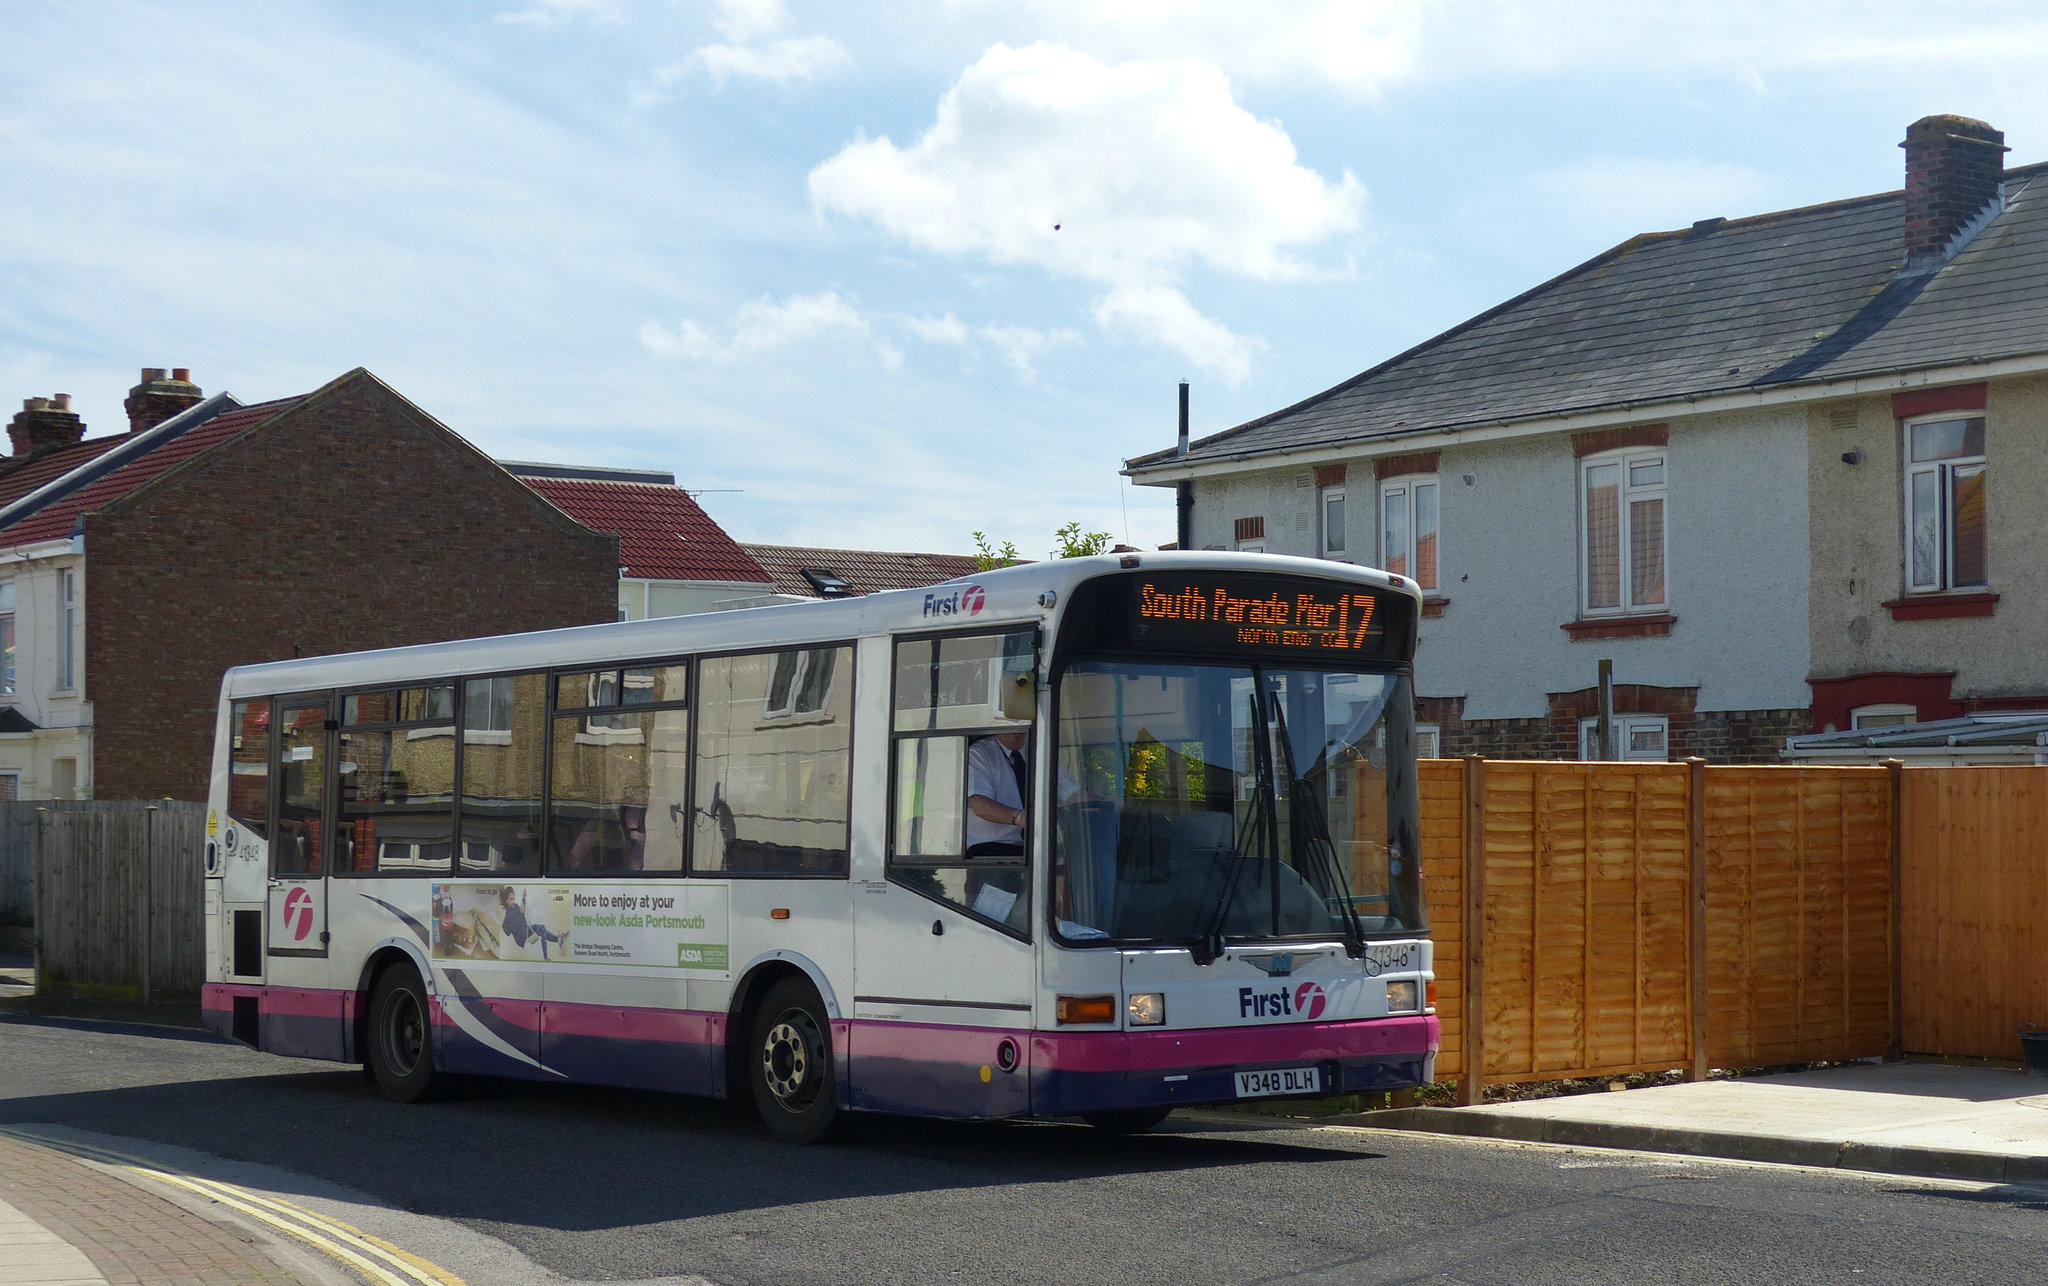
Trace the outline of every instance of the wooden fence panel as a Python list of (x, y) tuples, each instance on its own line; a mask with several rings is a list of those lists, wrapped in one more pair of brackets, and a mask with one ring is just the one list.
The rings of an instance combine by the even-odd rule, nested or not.
[(39, 812), (38, 910), (39, 987), (56, 992), (152, 999), (197, 994), (203, 979), (203, 914), (201, 887), (204, 806), (181, 802), (93, 801)]
[(1883, 1055), (1890, 1047), (1891, 925), (1889, 776), (1883, 768), (1713, 766), (1706, 773), (1708, 1056), (1715, 1067), (1753, 1066)]
[(1432, 936), (1441, 1042), (1436, 1074), (1443, 1080), (1463, 1077), (1466, 1044), (1464, 1038), (1465, 999), (1464, 764), (1458, 760), (1431, 759), (1419, 764), (1420, 822), (1423, 885)]
[(1690, 1056), (1689, 997), (1689, 770), (1682, 764), (1599, 764), (1512, 762), (1487, 764), (1485, 795), (1486, 931), (1486, 1080), (1550, 1079), (1684, 1066)]
[(0, 927), (29, 928), (35, 922), (37, 849), (36, 840), (37, 814), (33, 803), (21, 801), (0, 802)]
[(1902, 1024), (1906, 1051), (1952, 1057), (2021, 1058), (2017, 1029), (2021, 1022), (2048, 1023), (2048, 768), (2034, 767), (1907, 768), (1902, 774), (1903, 819), (1901, 864)]

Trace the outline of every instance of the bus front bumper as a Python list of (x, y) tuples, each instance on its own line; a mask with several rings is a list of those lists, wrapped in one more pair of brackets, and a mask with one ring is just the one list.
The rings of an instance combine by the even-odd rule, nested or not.
[(1030, 1063), (1032, 1114), (1053, 1116), (1147, 1106), (1179, 1106), (1240, 1101), (1238, 1073), (1316, 1068), (1316, 1088), (1289, 1097), (1312, 1097), (1414, 1087), (1433, 1082), (1441, 1027), (1435, 1014), (1349, 1021), (1144, 1032), (1034, 1032)]

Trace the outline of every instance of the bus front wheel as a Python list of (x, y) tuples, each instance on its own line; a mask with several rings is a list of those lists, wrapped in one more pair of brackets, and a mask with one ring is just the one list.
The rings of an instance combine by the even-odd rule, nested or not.
[(785, 1142), (808, 1144), (823, 1138), (833, 1126), (839, 1111), (829, 1023), (815, 990), (805, 980), (792, 977), (773, 983), (754, 1013), (748, 1050), (749, 1078), (757, 1111), (768, 1131)]
[(415, 970), (410, 965), (394, 965), (379, 975), (370, 1000), (368, 1027), (368, 1060), (371, 1073), (383, 1094), (397, 1102), (415, 1102), (429, 1094), (434, 1078), (429, 1005), (424, 987)]

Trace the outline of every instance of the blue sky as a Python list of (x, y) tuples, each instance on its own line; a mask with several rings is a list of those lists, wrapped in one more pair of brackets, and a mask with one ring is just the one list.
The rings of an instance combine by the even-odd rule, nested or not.
[(0, 3), (0, 399), (70, 392), (95, 433), (122, 428), (121, 400), (140, 366), (190, 366), (198, 383), (251, 400), (303, 391), (362, 364), (494, 456), (671, 469), (740, 540), (963, 551), (977, 528), (1037, 555), (1069, 518), (1146, 546), (1172, 539), (1171, 493), (1125, 485), (1120, 460), (1171, 442), (1177, 380), (1191, 380), (1196, 433), (1219, 430), (1311, 395), (1636, 233), (1899, 187), (1904, 126), (1932, 111), (1978, 116), (2005, 130), (2013, 164), (2048, 159), (2048, 15), (2038, 3), (1643, 5), (1640, 0), (1236, 3), (959, 0), (856, 6), (777, 0), (448, 0), (444, 3)]

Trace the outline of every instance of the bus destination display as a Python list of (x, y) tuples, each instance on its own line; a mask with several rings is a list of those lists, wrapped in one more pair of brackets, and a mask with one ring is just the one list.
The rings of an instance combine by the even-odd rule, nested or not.
[(1233, 646), (1298, 651), (1380, 654), (1384, 649), (1388, 601), (1367, 590), (1340, 585), (1261, 581), (1235, 576), (1147, 579), (1137, 582), (1131, 604), (1137, 633), (1156, 646), (1193, 646), (1205, 651)]

